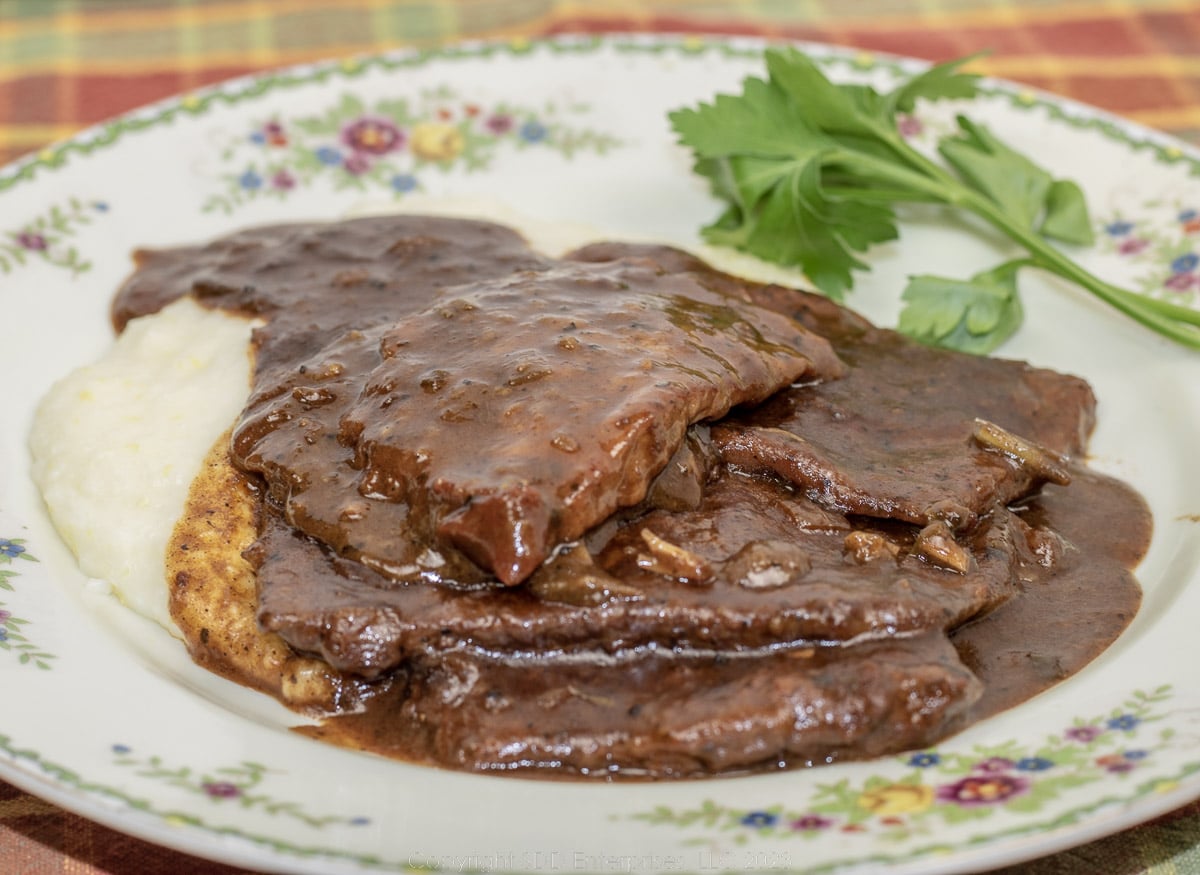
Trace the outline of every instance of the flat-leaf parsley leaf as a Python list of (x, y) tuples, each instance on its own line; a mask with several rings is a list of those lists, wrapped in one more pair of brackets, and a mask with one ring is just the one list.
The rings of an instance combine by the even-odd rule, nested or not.
[(1023, 313), (1016, 285), (1017, 270), (1029, 262), (1022, 259), (1008, 262), (963, 281), (928, 275), (912, 276), (901, 297), (907, 303), (900, 315), (898, 327), (901, 332), (930, 345), (944, 346), (971, 353), (984, 354), (992, 351), (1019, 327)]

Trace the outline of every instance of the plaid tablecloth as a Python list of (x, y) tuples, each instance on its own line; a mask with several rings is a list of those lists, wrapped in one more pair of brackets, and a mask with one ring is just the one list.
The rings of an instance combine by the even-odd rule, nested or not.
[[(472, 38), (531, 36), (567, 32), (656, 31), (750, 34), (807, 39), (939, 60), (990, 48), (991, 54), (977, 65), (982, 71), (1079, 99), (1200, 144), (1200, 3), (1177, 0), (685, 0), (173, 0), (0, 0), (0, 164), (34, 150), (90, 124), (144, 103), (236, 75), (316, 59)], [(0, 875), (168, 873), (225, 875), (242, 871), (201, 861), (115, 833), (0, 782)], [(1200, 873), (1200, 805), (1199, 801), (1142, 827), (1009, 871), (1005, 875), (1137, 875), (1141, 873)]]

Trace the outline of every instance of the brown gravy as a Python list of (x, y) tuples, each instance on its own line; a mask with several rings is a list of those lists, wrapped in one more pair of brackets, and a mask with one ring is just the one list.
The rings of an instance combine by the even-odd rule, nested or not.
[[(188, 293), (207, 305), (260, 315), (253, 394), (231, 443), (235, 465), (260, 488), (259, 536), (246, 554), (257, 573), (259, 625), (305, 656), (316, 655), (365, 691), (361, 710), (328, 716), (307, 735), (400, 758), (468, 770), (543, 776), (692, 777), (811, 765), (917, 749), (1034, 695), (1079, 670), (1116, 639), (1137, 610), (1141, 592), (1130, 571), (1148, 547), (1151, 521), (1140, 496), (1081, 463), (1095, 402), (1083, 381), (1016, 363), (926, 350), (812, 294), (742, 282), (669, 247), (598, 244), (554, 260), (532, 252), (516, 233), (484, 222), (387, 216), (333, 224), (260, 227), (201, 246), (139, 253), (139, 268), (114, 301), (116, 327)], [(1014, 439), (998, 449), (979, 436), (979, 419)]]

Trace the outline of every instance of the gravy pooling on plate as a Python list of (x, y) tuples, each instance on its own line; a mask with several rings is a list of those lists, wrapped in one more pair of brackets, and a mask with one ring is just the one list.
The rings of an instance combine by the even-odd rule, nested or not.
[(810, 765), (922, 748), (1075, 672), (1113, 641), (1136, 612), (1141, 594), (1130, 572), (1149, 543), (1149, 513), (1136, 493), (1082, 464), (1096, 403), (1083, 381), (1019, 363), (924, 349), (812, 294), (739, 280), (669, 246), (592, 244), (556, 259), (534, 252), (515, 231), (485, 222), (412, 215), (251, 229), (204, 245), (146, 252), (113, 305), (117, 329), (182, 297), (255, 318), (253, 383), (245, 410), (212, 452), (167, 550), (172, 613), (197, 661), (323, 717), (307, 734), (403, 758), (474, 771), (672, 778)]

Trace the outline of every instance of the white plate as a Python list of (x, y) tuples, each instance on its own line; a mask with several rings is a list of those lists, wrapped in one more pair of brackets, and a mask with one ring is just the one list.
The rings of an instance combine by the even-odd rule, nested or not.
[[(1173, 347), (1059, 283), (1030, 276), (1025, 284), (1028, 324), (1002, 352), (1085, 375), (1101, 398), (1095, 464), (1136, 484), (1153, 506), (1157, 531), (1143, 566), (1144, 607), (1126, 634), (1094, 664), (1064, 685), (920, 755), (792, 773), (700, 782), (610, 786), (486, 778), (414, 767), (320, 745), (285, 730), (293, 718), (275, 703), (197, 670), (172, 637), (119, 609), (101, 584), (83, 579), (45, 517), (29, 478), (25, 437), (33, 406), (53, 379), (100, 353), (110, 342), (105, 310), (134, 247), (199, 240), (244, 225), (283, 219), (336, 217), (363, 204), (411, 200), (413, 186), (431, 197), (497, 197), (536, 219), (582, 221), (620, 232), (690, 242), (716, 209), (669, 132), (666, 115), (760, 71), (760, 44), (736, 40), (621, 37), (465, 47), (357, 60), (234, 82), (123, 117), (0, 173), (0, 305), (3, 309), (0, 523), (0, 776), (97, 821), (182, 850), (265, 870), (332, 873), (416, 868), (545, 871), (784, 869), (870, 871), (886, 860), (899, 872), (971, 871), (1041, 855), (1133, 825), (1200, 795), (1200, 637), (1194, 630), (1200, 611), (1200, 495), (1194, 437), (1200, 430), (1200, 356)], [(965, 110), (1088, 191), (1101, 241), (1080, 258), (1105, 275), (1155, 294), (1196, 299), (1193, 240), (1200, 242), (1200, 156), (1165, 138), (1064, 101), (993, 83)], [(932, 211), (914, 213), (900, 243), (879, 248), (851, 303), (887, 324), (895, 318), (897, 290), (908, 272), (968, 273), (998, 260), (991, 241)], [(349, 170), (338, 132), (357, 118), (370, 118), (380, 136), (394, 123), (408, 134), (406, 147)], [(890, 82), (908, 63), (813, 47), (834, 75)], [(915, 136), (928, 138), (950, 126), (954, 106), (919, 111)], [(994, 790), (992, 803), (971, 805), (961, 792), (968, 778)], [(472, 133), (462, 141), (429, 124), (460, 125)]]

